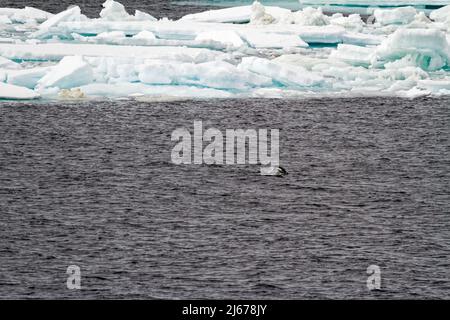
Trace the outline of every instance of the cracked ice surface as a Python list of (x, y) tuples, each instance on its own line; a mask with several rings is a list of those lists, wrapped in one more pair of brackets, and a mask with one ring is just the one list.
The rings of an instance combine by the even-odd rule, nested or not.
[[(27, 7), (23, 9), (0, 8), (0, 99), (13, 99), (150, 98), (155, 97), (218, 98), (259, 97), (294, 98), (322, 96), (374, 96), (378, 95), (410, 97), (450, 94), (450, 6), (444, 6), (445, 0), (431, 3), (443, 6), (427, 15), (410, 6), (376, 9), (372, 18), (366, 21), (357, 14), (344, 15), (339, 13), (325, 16), (321, 8), (306, 7), (298, 12), (258, 3), (251, 5), (190, 14), (176, 21), (155, 18), (152, 14), (139, 11), (130, 14), (123, 5), (113, 0), (106, 0), (98, 18), (88, 19), (76, 5), (58, 14), (51, 14), (38, 9)], [(338, 3), (353, 4), (347, 0)]]

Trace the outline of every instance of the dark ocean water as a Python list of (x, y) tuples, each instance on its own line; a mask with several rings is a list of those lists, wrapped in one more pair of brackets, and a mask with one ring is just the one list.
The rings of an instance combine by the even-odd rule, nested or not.
[[(224, 100), (172, 102), (168, 103), (116, 102), (69, 104), (0, 104), (0, 210), (1, 214), (0, 271), (0, 298), (67, 298), (450, 298), (450, 207), (449, 186), (450, 122), (449, 99), (373, 99), (297, 100)], [(174, 144), (170, 139), (171, 132), (180, 126), (192, 130), (194, 120), (203, 120), (205, 127), (230, 128), (281, 128), (281, 164), (291, 173), (283, 178), (261, 177), (257, 166), (174, 166), (169, 158)], [(380, 265), (382, 272), (382, 292), (370, 293), (366, 287), (366, 268), (372, 264)], [(66, 267), (71, 264), (80, 265), (83, 290), (74, 292), (66, 289)]]
[[(355, 99), (281, 100), (211, 100), (167, 102), (114, 101), (71, 103), (56, 102), (22, 103), (0, 102), (0, 298), (289, 298), (360, 298), (364, 299), (409, 298), (450, 298), (450, 121), (449, 98), (412, 100), (381, 98)], [(170, 156), (174, 143), (170, 139), (172, 131), (181, 126), (192, 130), (194, 120), (203, 120), (204, 127), (231, 128), (280, 128), (281, 164), (290, 172), (285, 178), (261, 177), (257, 166), (172, 165)], [(130, 8), (181, 16), (194, 8), (171, 5), (167, 2), (128, 1)], [(81, 267), (82, 291), (66, 289), (66, 268), (73, 263)], [(381, 267), (382, 291), (368, 292), (366, 268), (374, 264)], [(56, 12), (64, 9), (69, 2), (35, 0), (26, 4)], [(81, 1), (84, 6), (97, 14), (101, 2)], [(14, 5), (11, 1), (0, 0), (0, 6)], [(17, 7), (25, 3), (13, 1)]]
[[(135, 10), (139, 10), (147, 12), (158, 18), (167, 17), (173, 19), (177, 19), (188, 13), (199, 12), (203, 10), (213, 9), (217, 9), (217, 3), (211, 3), (215, 6), (204, 6), (205, 1), (202, 1), (203, 4), (195, 5), (195, 1), (190, 1), (190, 2), (179, 0), (122, 0), (121, 2), (130, 14), (133, 14)], [(0, 0), (0, 7), (11, 7), (22, 8), (25, 6), (32, 6), (49, 12), (56, 13), (63, 11), (72, 5), (79, 5), (83, 13), (89, 17), (94, 18), (99, 17), (99, 13), (102, 9), (102, 4), (105, 0)]]

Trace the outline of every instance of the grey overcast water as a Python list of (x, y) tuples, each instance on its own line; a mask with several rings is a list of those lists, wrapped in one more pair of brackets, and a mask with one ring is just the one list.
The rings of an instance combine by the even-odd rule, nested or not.
[[(110, 101), (14, 103), (0, 101), (0, 298), (114, 298), (125, 299), (180, 298), (363, 299), (411, 298), (417, 299), (450, 298), (450, 98), (433, 99), (359, 98), (355, 99), (268, 100), (209, 100), (160, 102)], [(290, 174), (282, 178), (259, 176), (259, 166), (174, 165), (171, 161), (171, 132), (181, 126), (193, 131), (193, 120), (202, 120), (205, 128), (280, 128), (280, 161)], [(129, 1), (123, 1), (126, 7), (174, 17), (204, 8), (172, 5), (168, 2)], [(381, 267), (382, 287), (381, 291), (368, 291), (366, 270), (370, 264)], [(82, 290), (68, 290), (66, 269), (70, 265), (80, 265)], [(31, 1), (25, 3), (55, 12), (65, 9), (69, 1)], [(92, 17), (99, 12), (101, 1), (80, 1)], [(23, 6), (25, 2), (0, 0), (0, 6)]]

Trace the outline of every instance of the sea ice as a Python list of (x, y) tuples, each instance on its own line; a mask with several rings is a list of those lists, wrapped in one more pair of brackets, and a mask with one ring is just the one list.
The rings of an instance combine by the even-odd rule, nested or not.
[(430, 91), (431, 92), (437, 93), (443, 90), (450, 90), (450, 79), (440, 80), (434, 80), (427, 79), (423, 80), (419, 80), (418, 83), (418, 88)]
[(145, 40), (155, 40), (156, 38), (154, 34), (155, 33), (149, 32), (151, 31), (144, 30), (133, 36), (134, 39)]
[(360, 15), (358, 14), (352, 14), (347, 17), (340, 15), (336, 15), (335, 13), (330, 19), (330, 24), (339, 26), (343, 27), (347, 30), (349, 30), (355, 32), (361, 32), (364, 28), (365, 24)]
[(94, 83), (79, 87), (82, 93), (83, 92), (85, 96), (93, 98), (98, 97), (116, 98), (125, 97), (131, 97), (138, 98), (143, 100), (148, 99), (156, 99), (167, 100), (173, 97), (184, 98), (188, 97), (193, 98), (229, 98), (233, 97), (233, 94), (227, 91), (209, 88), (203, 88), (194, 86), (174, 85), (148, 85), (141, 83), (132, 83), (127, 82), (114, 84), (100, 83)]
[(199, 64), (185, 63), (168, 63), (164, 61), (148, 61), (139, 69), (139, 79), (142, 83), (151, 84), (173, 84), (194, 85), (219, 89), (228, 89), (243, 90), (255, 86), (268, 86), (272, 84), (271, 78), (255, 74), (246, 70), (238, 70), (234, 65), (221, 61), (208, 62)]
[(49, 67), (36, 67), (36, 68), (17, 70), (9, 70), (7, 73), (7, 82), (11, 84), (32, 89), (35, 88), (39, 80), (47, 74), (52, 69)]
[(0, 56), (12, 59), (52, 61), (58, 61), (67, 56), (73, 55), (75, 53), (81, 56), (98, 57), (134, 57), (144, 59), (162, 59), (189, 62), (201, 62), (217, 60), (223, 60), (228, 56), (221, 52), (205, 49), (177, 47), (154, 47), (132, 46), (116, 46), (89, 44), (61, 43), (25, 44), (2, 44), (0, 47)]
[[(4, 15), (0, 15), (0, 25), (4, 24), (4, 25), (9, 24), (13, 23), (12, 22), (10, 18), (8, 16)], [(1, 30), (1, 26), (0, 28)]]
[(394, 9), (378, 9), (374, 11), (374, 15), (376, 19), (376, 21), (382, 25), (399, 24), (407, 24), (412, 22), (418, 13), (416, 9), (412, 7), (401, 7)]
[(250, 46), (254, 48), (280, 48), (301, 47), (305, 48), (308, 47), (308, 44), (302, 40), (299, 36), (290, 34), (266, 33), (255, 31), (246, 31), (241, 33), (243, 37)]
[(434, 5), (436, 6), (441, 5), (447, 5), (449, 0), (299, 0), (300, 3), (304, 5), (342, 5), (365, 6), (393, 6), (391, 7), (400, 6), (404, 6), (417, 5), (415, 6)]
[(0, 68), (11, 69), (21, 69), (21, 65), (15, 62), (5, 58), (1, 56), (0, 57)]
[(101, 12), (100, 13), (100, 17), (103, 19), (113, 21), (122, 21), (131, 20), (132, 16), (129, 15), (125, 9), (125, 8), (121, 3), (111, 0), (107, 0), (102, 4), (103, 8)]
[(140, 21), (156, 21), (157, 19), (151, 15), (145, 12), (141, 12), (143, 11), (136, 10), (135, 12), (134, 19)]
[(408, 55), (414, 57), (417, 66), (421, 67), (423, 70), (432, 71), (438, 70), (446, 66), (449, 60), (450, 54), (449, 47), (445, 33), (439, 30), (433, 29), (398, 29), (384, 41), (376, 50), (376, 57), (377, 63), (396, 60), (400, 59)]
[(374, 54), (374, 49), (355, 45), (343, 44), (339, 44), (336, 51), (335, 49), (330, 55), (330, 58), (339, 60), (355, 66), (365, 66), (367, 67), (371, 65), (373, 60)]
[[(250, 22), (253, 11), (252, 6), (241, 6), (224, 9), (212, 10), (194, 14), (189, 14), (185, 16), (180, 19), (182, 21), (211, 22), (224, 23), (245, 23)], [(264, 12), (269, 15), (275, 19), (278, 19), (284, 15), (290, 13), (290, 10), (278, 7), (265, 6)]]
[(209, 31), (203, 32), (197, 35), (195, 39), (197, 41), (216, 41), (221, 43), (226, 46), (230, 46), (235, 48), (239, 48), (245, 45), (244, 41), (242, 39), (235, 31), (227, 30), (221, 31)]
[(443, 7), (432, 12), (431, 11), (430, 18), (435, 21), (446, 23), (450, 21), (450, 5)]
[(53, 16), (51, 13), (38, 9), (31, 7), (26, 7), (22, 9), (10, 8), (0, 8), (0, 17), (4, 17), (8, 18), (11, 22), (22, 23), (33, 21), (38, 23), (42, 23)]
[(31, 99), (35, 99), (40, 97), (40, 95), (36, 92), (27, 88), (26, 88), (1, 82), (0, 83), (0, 99), (22, 100)]
[(301, 87), (309, 87), (324, 85), (324, 79), (318, 75), (312, 73), (300, 66), (294, 66), (292, 65), (274, 62), (267, 59), (252, 57), (243, 57), (241, 64), (237, 67), (241, 70), (247, 70), (261, 75), (273, 80), (274, 81), (286, 86)]
[(34, 35), (36, 36), (49, 30), (54, 27), (57, 27), (60, 23), (64, 22), (79, 21), (83, 21), (87, 20), (87, 17), (81, 14), (81, 10), (79, 6), (75, 6), (70, 8), (51, 17), (39, 26), (39, 31)]
[(90, 83), (93, 81), (93, 71), (90, 65), (80, 56), (66, 56), (48, 73), (38, 81), (38, 88), (57, 87), (61, 89), (64, 89), (76, 87)]
[(327, 25), (331, 22), (329, 22), (329, 17), (323, 14), (322, 9), (320, 8), (316, 9), (311, 7), (308, 7), (304, 9), (293, 13), (293, 23), (298, 25), (307, 26), (320, 26)]
[(266, 9), (260, 2), (256, 1), (252, 4), (251, 9), (250, 24), (261, 25), (265, 25), (273, 23), (276, 19), (271, 15), (268, 13), (266, 13)]
[[(429, 19), (417, 3), (424, 1), (402, 0), (403, 7), (390, 0), (359, 1), (362, 6), (383, 2), (383, 8), (375, 10), (375, 22), (371, 18), (366, 22), (357, 14), (345, 15), (341, 13), (330, 15), (322, 13), (331, 6), (312, 6), (294, 12), (282, 8), (266, 6), (256, 1), (251, 5), (209, 11), (186, 16), (176, 21), (166, 19), (156, 20), (153, 16), (137, 10), (132, 15), (118, 1), (106, 0), (98, 18), (90, 19), (83, 15), (79, 7), (72, 7), (55, 15), (29, 7), (22, 9), (0, 8), (0, 78), (2, 98), (48, 98), (73, 99), (99, 97), (129, 97), (139, 99), (167, 99), (183, 97), (227, 98), (232, 97), (276, 97), (280, 98), (322, 96), (357, 96), (396, 95), (410, 98), (426, 95), (450, 95), (450, 18), (450, 6), (432, 11)], [(345, 0), (325, 0), (328, 5)], [(357, 5), (357, 0), (346, 0), (346, 4)]]
[(135, 20), (148, 21), (156, 21), (156, 18), (147, 13), (137, 10), (135, 11), (135, 15), (133, 16), (128, 13), (125, 8), (121, 3), (111, 0), (107, 0), (102, 4), (103, 8), (100, 13), (100, 17), (105, 20), (112, 21), (131, 21)]

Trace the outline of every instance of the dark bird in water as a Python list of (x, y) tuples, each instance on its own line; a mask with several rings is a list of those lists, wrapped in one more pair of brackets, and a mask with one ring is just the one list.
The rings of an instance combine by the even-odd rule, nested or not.
[(288, 174), (288, 173), (283, 167), (279, 166), (275, 167), (262, 167), (260, 170), (261, 175), (268, 176), (275, 176), (282, 177)]

